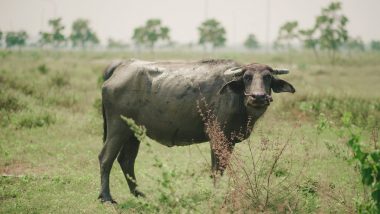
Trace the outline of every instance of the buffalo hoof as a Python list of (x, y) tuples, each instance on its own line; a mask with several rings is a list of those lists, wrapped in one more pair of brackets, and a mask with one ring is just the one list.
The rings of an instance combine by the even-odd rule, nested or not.
[(138, 190), (136, 190), (131, 193), (136, 197), (140, 197), (145, 198), (146, 197), (145, 194)]
[(102, 195), (99, 195), (98, 199), (100, 199), (101, 203), (106, 203), (117, 204), (117, 203), (116, 201), (111, 198), (113, 197), (108, 196), (110, 197), (106, 197)]

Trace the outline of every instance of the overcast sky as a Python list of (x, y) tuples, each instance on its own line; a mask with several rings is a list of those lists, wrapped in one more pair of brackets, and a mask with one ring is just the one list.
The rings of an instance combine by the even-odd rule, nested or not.
[[(103, 43), (109, 38), (119, 39), (130, 42), (134, 28), (145, 23), (148, 18), (158, 18), (171, 29), (171, 39), (180, 43), (197, 42), (198, 38), (197, 26), (206, 18), (217, 18), (227, 30), (227, 43), (232, 44), (242, 43), (249, 33), (253, 33), (258, 37), (259, 41), (265, 43), (267, 39), (267, 32), (271, 42), (275, 39), (280, 25), (287, 21), (297, 20), (301, 27), (310, 27), (314, 22), (315, 18), (320, 12), (322, 7), (328, 5), (332, 0), (197, 0), (79, 0), (0, 0), (0, 31), (26, 30), (33, 38), (37, 38), (39, 31), (48, 29), (47, 21), (54, 17), (62, 17), (66, 28), (65, 32), (69, 34), (71, 23), (78, 18), (84, 18), (90, 20), (91, 25)], [(365, 41), (380, 40), (380, 0), (342, 0), (344, 14), (348, 15), (349, 21), (348, 28), (351, 36), (359, 36)], [(267, 30), (268, 16), (268, 6), (270, 6), (269, 25), (269, 30)]]

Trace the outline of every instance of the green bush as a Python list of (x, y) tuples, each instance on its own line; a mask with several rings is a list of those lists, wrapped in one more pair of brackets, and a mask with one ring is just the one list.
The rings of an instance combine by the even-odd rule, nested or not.
[(17, 127), (20, 128), (34, 128), (52, 125), (56, 122), (56, 118), (52, 115), (47, 112), (39, 112), (39, 113), (28, 111), (29, 112), (24, 112), (18, 115), (14, 118), (14, 122)]
[(12, 112), (20, 110), (23, 106), (20, 102), (19, 99), (14, 96), (12, 96), (9, 94), (4, 93), (6, 92), (0, 91), (0, 110), (3, 110), (8, 112)]
[(60, 73), (59, 73), (55, 74), (55, 75), (51, 77), (51, 85), (54, 86), (61, 88), (62, 87), (69, 85), (70, 82), (68, 78), (64, 75)]
[(47, 66), (44, 64), (42, 64), (38, 66), (37, 69), (41, 74), (47, 74), (49, 70)]
[(380, 99), (373, 99), (369, 100), (361, 98), (351, 97), (338, 97), (330, 95), (321, 95), (317, 96), (309, 95), (304, 95), (291, 100), (287, 100), (284, 104), (286, 108), (293, 109), (297, 112), (302, 112), (311, 117), (317, 119), (322, 114), (329, 118), (330, 120), (338, 125), (342, 125), (341, 117), (347, 112), (350, 112), (352, 118), (351, 122), (355, 125), (363, 127), (374, 127), (379, 124), (380, 118)]
[(351, 149), (353, 153), (353, 158), (356, 162), (362, 179), (361, 180), (364, 186), (370, 189), (372, 200), (357, 203), (358, 211), (360, 213), (380, 213), (380, 150), (376, 149), (368, 151), (360, 144), (360, 135), (355, 134), (351, 132), (351, 136), (347, 143)]

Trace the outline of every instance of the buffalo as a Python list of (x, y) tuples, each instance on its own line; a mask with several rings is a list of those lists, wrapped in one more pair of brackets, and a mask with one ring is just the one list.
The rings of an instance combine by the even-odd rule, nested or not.
[[(104, 83), (102, 89), (102, 98), (104, 125), (104, 145), (98, 157), (100, 165), (101, 183), (100, 198), (102, 202), (115, 202), (111, 197), (109, 185), (109, 177), (113, 162), (117, 158), (127, 181), (131, 193), (135, 196), (145, 196), (137, 187), (134, 166), (140, 143), (133, 132), (121, 118), (123, 116), (133, 119), (136, 124), (145, 126), (149, 137), (166, 146), (182, 146), (210, 141), (210, 137), (205, 129), (205, 121), (200, 112), (200, 100), (207, 104), (207, 108), (213, 113), (218, 123), (223, 124), (222, 131), (229, 140), (227, 147), (231, 153), (234, 145), (249, 137), (255, 123), (264, 113), (273, 100), (271, 95), (272, 91), (276, 93), (287, 92), (294, 93), (296, 89), (289, 83), (275, 76), (289, 72), (283, 69), (274, 69), (267, 65), (255, 63), (243, 65), (231, 60), (206, 60), (194, 62), (168, 61), (154, 62), (135, 60), (127, 60), (111, 63), (104, 72)], [(221, 162), (218, 154), (211, 146), (212, 171), (222, 173), (225, 167)], [(235, 135), (242, 130), (249, 130), (245, 135)]]

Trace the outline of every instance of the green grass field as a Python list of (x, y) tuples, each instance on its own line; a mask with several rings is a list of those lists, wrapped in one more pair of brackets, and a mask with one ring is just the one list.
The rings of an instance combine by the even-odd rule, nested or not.
[[(332, 65), (327, 58), (315, 59), (311, 53), (276, 53), (272, 54), (222, 53), (209, 54), (185, 52), (141, 53), (137, 54), (122, 52), (42, 52), (36, 51), (14, 52), (0, 51), (0, 213), (206, 213), (245, 212), (288, 213), (355, 213), (357, 203), (367, 200), (368, 194), (361, 184), (361, 179), (350, 158), (350, 152), (346, 145), (348, 135), (343, 125), (345, 118), (360, 133), (363, 143), (371, 147), (377, 141), (375, 129), (380, 127), (380, 53), (360, 53), (342, 56), (336, 64)], [(119, 165), (115, 162), (111, 175), (111, 192), (118, 205), (101, 204), (97, 199), (100, 183), (99, 169), (97, 156), (102, 146), (102, 118), (100, 112), (100, 94), (102, 70), (111, 60), (129, 58), (160, 60), (170, 59), (195, 60), (206, 58), (226, 58), (245, 63), (258, 62), (291, 69), (291, 74), (282, 77), (292, 83), (298, 91), (294, 94), (276, 94), (272, 105), (256, 126), (250, 139), (237, 145), (233, 165), (215, 187), (210, 176), (210, 156), (208, 143), (193, 146), (168, 148), (148, 140), (142, 143), (136, 164), (137, 179), (141, 189), (148, 197), (144, 199), (135, 198), (131, 195)]]

